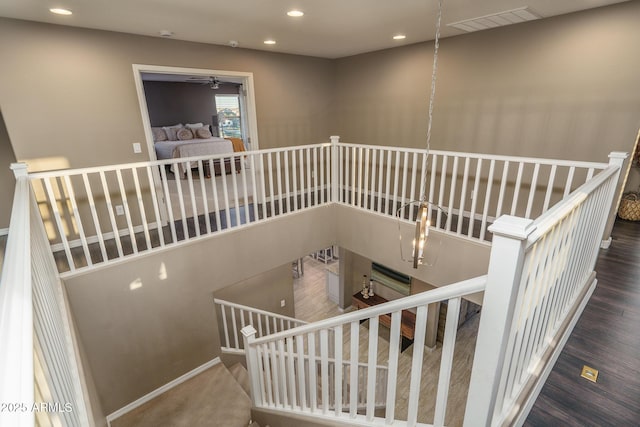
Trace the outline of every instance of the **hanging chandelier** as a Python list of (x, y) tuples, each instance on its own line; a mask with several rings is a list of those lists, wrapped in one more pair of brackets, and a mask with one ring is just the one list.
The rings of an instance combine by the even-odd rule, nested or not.
[[(428, 124), (426, 138), (425, 166), (422, 172), (422, 179), (421, 192), (419, 200), (410, 201), (399, 208), (396, 214), (398, 221), (401, 257), (405, 261), (411, 262), (416, 269), (421, 265), (433, 265), (437, 259), (438, 250), (442, 240), (429, 243), (433, 249), (428, 255), (426, 248), (433, 215), (437, 215), (439, 225), (444, 217), (446, 221), (446, 212), (439, 206), (427, 200), (426, 191), (427, 172), (429, 168), (429, 156), (434, 103), (436, 86), (437, 67), (442, 9), (442, 0), (439, 0), (435, 39), (433, 64), (428, 114)], [(411, 248), (411, 257), (405, 256), (402, 240), (401, 223), (405, 216), (406, 208), (413, 205), (418, 205), (417, 214), (415, 218), (415, 228)], [(409, 209), (410, 221), (413, 209)]]

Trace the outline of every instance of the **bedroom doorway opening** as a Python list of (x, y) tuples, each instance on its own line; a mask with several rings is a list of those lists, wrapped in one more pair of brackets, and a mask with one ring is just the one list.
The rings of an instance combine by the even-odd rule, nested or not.
[[(133, 70), (148, 154), (150, 161), (197, 155), (192, 148), (206, 143), (215, 154), (230, 151), (259, 150), (253, 77), (251, 72), (243, 72), (133, 64)], [(159, 203), (162, 226), (167, 225), (170, 219), (186, 221), (200, 213), (197, 203), (193, 206), (180, 206), (180, 212), (175, 212), (176, 206), (167, 203), (162, 194), (162, 180), (159, 168), (152, 168), (156, 196)], [(169, 187), (185, 195), (188, 190), (187, 182), (165, 168), (163, 175), (174, 184)], [(231, 189), (231, 183), (236, 177), (223, 173), (220, 177), (206, 181), (203, 185), (225, 185)], [(178, 137), (176, 129), (191, 129), (193, 141)], [(235, 167), (258, 177), (260, 166), (252, 170), (245, 165)], [(247, 189), (251, 200), (255, 202), (252, 187)], [(208, 199), (202, 204), (213, 206)], [(171, 195), (173, 201), (176, 195)], [(224, 209), (229, 207), (219, 206)]]
[(259, 150), (253, 77), (253, 73), (244, 72), (133, 64), (134, 76), (145, 134), (147, 148), (150, 160), (157, 160), (158, 156), (154, 147), (154, 135), (151, 127), (170, 127), (178, 124), (201, 123), (209, 127), (213, 136), (241, 138), (246, 150)]

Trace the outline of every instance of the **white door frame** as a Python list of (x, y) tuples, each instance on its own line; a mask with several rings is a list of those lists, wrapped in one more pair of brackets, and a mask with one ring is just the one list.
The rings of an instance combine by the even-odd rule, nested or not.
[(246, 132), (247, 143), (251, 150), (258, 150), (259, 146), (253, 76), (253, 72), (245, 72), (202, 69), (138, 64), (133, 64), (134, 79), (136, 87), (147, 145), (150, 160), (157, 160), (155, 151), (148, 110), (144, 89), (142, 77), (142, 73), (147, 73), (198, 76), (210, 77), (208, 76), (242, 78), (243, 89), (246, 91)]
[[(176, 75), (203, 76), (207, 77), (211, 76), (240, 78), (246, 94), (246, 143), (250, 150), (258, 150), (259, 146), (254, 88), (253, 73), (249, 72), (228, 71), (151, 65), (133, 64), (134, 80), (137, 92), (149, 158), (152, 161), (157, 160), (146, 99), (143, 84), (142, 73), (169, 74)], [(162, 225), (166, 225), (168, 221), (168, 216), (166, 202), (162, 196), (162, 186), (159, 172), (157, 168), (152, 168), (152, 172), (160, 206), (160, 214)], [(261, 173), (261, 169), (258, 165), (258, 170), (252, 171), (257, 175)]]

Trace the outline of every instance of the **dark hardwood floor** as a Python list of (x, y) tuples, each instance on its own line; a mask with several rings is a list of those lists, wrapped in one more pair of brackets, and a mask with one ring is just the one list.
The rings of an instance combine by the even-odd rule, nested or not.
[[(640, 223), (618, 220), (614, 226), (612, 246), (608, 249), (601, 250), (596, 266), (598, 285), (554, 367), (524, 425), (529, 427), (548, 426), (640, 426)], [(586, 380), (580, 376), (584, 364), (599, 370), (599, 375), (596, 383)]]

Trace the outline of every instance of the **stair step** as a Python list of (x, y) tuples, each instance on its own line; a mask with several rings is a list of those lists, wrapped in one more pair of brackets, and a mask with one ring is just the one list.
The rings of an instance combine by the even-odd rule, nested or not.
[(240, 363), (237, 363), (232, 366), (229, 369), (230, 372), (248, 396), (250, 396), (250, 386), (248, 372), (244, 366)]

